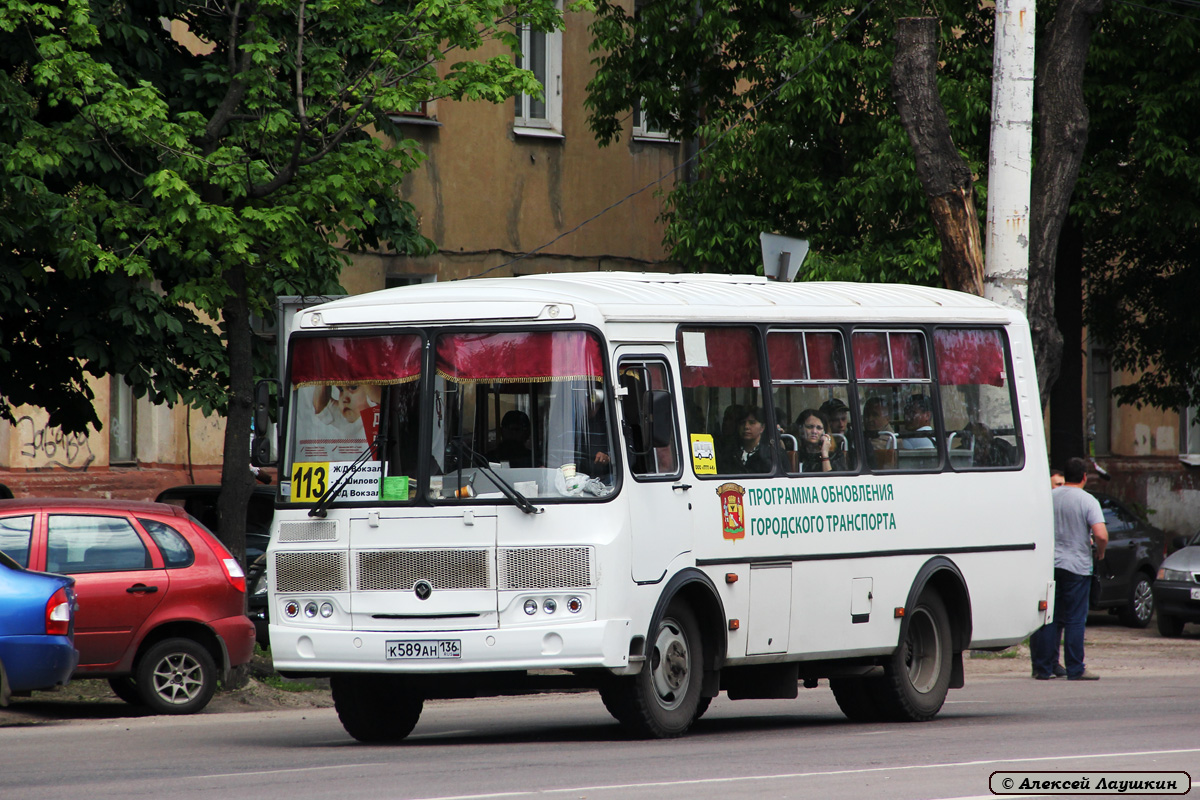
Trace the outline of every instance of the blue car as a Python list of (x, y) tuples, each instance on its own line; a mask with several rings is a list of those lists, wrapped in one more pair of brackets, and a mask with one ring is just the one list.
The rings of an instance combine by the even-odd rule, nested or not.
[(27, 570), (0, 550), (0, 706), (7, 705), (10, 696), (67, 684), (78, 662), (78, 653), (74, 646), (74, 624), (76, 601), (73, 578)]

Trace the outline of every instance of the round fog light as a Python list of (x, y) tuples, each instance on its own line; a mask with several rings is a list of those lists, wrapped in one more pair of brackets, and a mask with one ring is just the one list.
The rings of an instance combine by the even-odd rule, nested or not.
[(305, 616), (311, 618), (316, 616), (318, 611), (317, 604), (311, 601), (304, 606), (304, 612)]
[(319, 611), (321, 617), (328, 618), (332, 616), (334, 610), (332, 604), (328, 602), (325, 602), (321, 604)]
[(538, 609), (537, 601), (533, 599), (527, 599), (524, 604), (524, 610), (527, 615), (534, 615)]
[(285, 616), (294, 617), (298, 615), (300, 609), (299, 602), (292, 600), (286, 602), (284, 609)]
[(581, 598), (577, 597), (570, 597), (567, 602), (567, 608), (570, 613), (579, 613), (582, 609), (583, 604)]
[(543, 606), (543, 610), (548, 614), (552, 614), (556, 611), (557, 607), (556, 601), (552, 598), (547, 598), (544, 602)]

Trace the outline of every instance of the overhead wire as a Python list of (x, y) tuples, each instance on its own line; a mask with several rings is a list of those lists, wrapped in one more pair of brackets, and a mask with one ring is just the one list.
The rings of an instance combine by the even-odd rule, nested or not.
[(564, 238), (572, 234), (621, 205), (666, 180), (693, 162), (736, 130), (752, 116), (755, 111), (778, 94), (786, 86), (806, 72), (829, 52), (874, 4), (877, 0), (869, 0), (817, 54), (778, 84), (759, 100), (747, 108), (730, 127), (722, 131), (694, 154), (657, 178), (607, 206), (570, 229), (537, 247), (500, 264), (495, 265), (466, 278), (471, 279), (482, 277), (490, 273), (510, 266), (542, 251)]

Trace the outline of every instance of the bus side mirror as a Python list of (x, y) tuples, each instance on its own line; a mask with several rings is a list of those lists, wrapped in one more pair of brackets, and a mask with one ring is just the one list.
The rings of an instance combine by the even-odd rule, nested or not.
[(652, 447), (663, 447), (671, 444), (673, 432), (673, 413), (674, 409), (671, 394), (662, 390), (651, 390), (646, 393), (647, 423), (647, 439)]
[(253, 427), (251, 446), (251, 465), (258, 467), (265, 467), (274, 466), (274, 461), (271, 456), (272, 444), (269, 432), (271, 430), (270, 403), (273, 385), (277, 382), (272, 379), (259, 381), (255, 388), (254, 403), (252, 423)]

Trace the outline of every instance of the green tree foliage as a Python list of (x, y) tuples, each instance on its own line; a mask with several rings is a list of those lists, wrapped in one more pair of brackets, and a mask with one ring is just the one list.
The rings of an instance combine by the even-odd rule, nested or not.
[[(0, 356), (0, 417), (12, 418), (12, 403), (30, 403), (49, 409), (52, 422), (70, 431), (99, 425), (83, 376), (123, 373), (138, 394), (188, 402), (228, 414), (220, 519), (224, 531), (240, 530), (249, 491), (248, 440), (254, 367), (250, 315), (268, 316), (276, 294), (316, 294), (336, 290), (339, 270), (353, 251), (372, 248), (420, 254), (433, 246), (417, 232), (414, 209), (398, 198), (397, 186), (423, 157), (388, 116), (437, 98), (501, 101), (519, 92), (540, 93), (536, 80), (512, 63), (516, 23), (549, 30), (563, 23), (553, 0), (241, 0), (237, 3), (179, 0), (11, 0), (0, 7), (0, 100), (5, 110), (0, 127)], [(194, 36), (177, 42), (164, 20)], [(495, 42), (490, 58), (472, 54)]]
[[(813, 247), (799, 277), (937, 282), (939, 247), (905, 133), (896, 114), (889, 86), (895, 17), (923, 12), (922, 4), (902, 1), (854, 7), (836, 2), (789, 3), (765, 0), (751, 2), (650, 0), (631, 16), (614, 2), (600, 2), (594, 29), (598, 71), (588, 97), (592, 127), (602, 144), (616, 141), (639, 98), (648, 117), (665, 125), (679, 141), (695, 141), (700, 152), (690, 180), (681, 180), (665, 199), (666, 243), (675, 259), (695, 270), (752, 273), (761, 263), (758, 234), (764, 230), (809, 239)], [(977, 3), (940, 3), (942, 68), (938, 82), (956, 142), (976, 175), (984, 174), (989, 130), (992, 14)]]
[(1084, 230), (1085, 248), (1086, 315), (1090, 337), (1109, 347), (1113, 366), (1141, 373), (1137, 382), (1115, 388), (1114, 394), (1120, 402), (1171, 408), (1200, 403), (1200, 317), (1195, 308), (1200, 289), (1200, 116), (1192, 111), (1200, 92), (1200, 11), (1174, 5), (1153, 2), (1155, 13), (1141, 6), (1110, 4), (1092, 45), (1085, 88), (1090, 114), (1089, 143), (1071, 211)]

